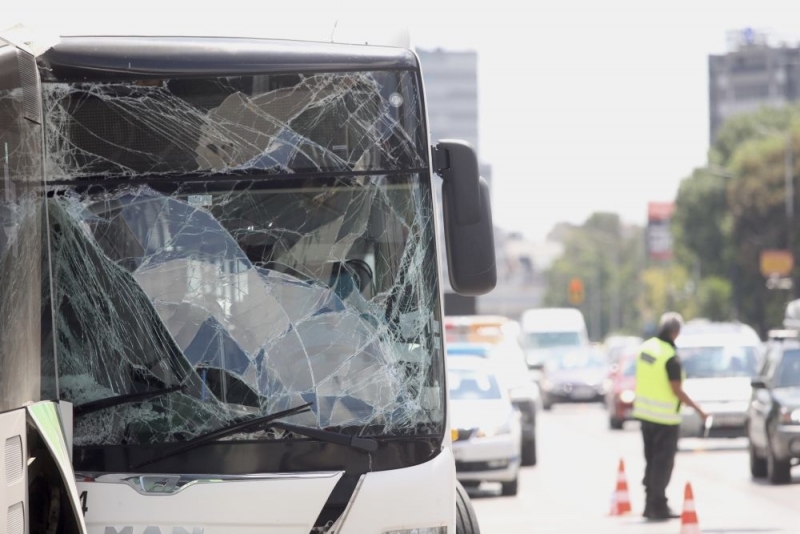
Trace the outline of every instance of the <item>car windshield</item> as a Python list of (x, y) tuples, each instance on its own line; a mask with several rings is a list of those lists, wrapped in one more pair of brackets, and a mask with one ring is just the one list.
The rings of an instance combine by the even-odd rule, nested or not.
[(454, 400), (490, 400), (502, 398), (500, 389), (496, 379), (493, 375), (473, 370), (463, 369), (449, 369), (448, 374), (450, 398)]
[(795, 387), (800, 386), (800, 349), (793, 349), (785, 351), (777, 368), (774, 373), (774, 387)]
[(755, 347), (743, 346), (703, 346), (699, 347), (678, 347), (678, 353), (687, 378), (751, 377), (755, 375), (757, 367), (757, 351)]
[(548, 368), (555, 370), (592, 369), (601, 369), (607, 367), (608, 363), (604, 355), (600, 352), (591, 350), (592, 351), (572, 351), (553, 358), (548, 361)]
[(578, 346), (582, 343), (578, 332), (536, 332), (534, 333), (527, 333), (525, 336), (526, 348), (533, 349), (544, 349), (561, 347)]

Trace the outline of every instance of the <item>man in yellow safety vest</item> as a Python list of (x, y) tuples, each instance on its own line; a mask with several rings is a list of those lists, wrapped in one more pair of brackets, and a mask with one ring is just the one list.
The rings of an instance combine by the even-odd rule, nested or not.
[(674, 312), (668, 312), (661, 317), (658, 334), (641, 345), (636, 364), (636, 383), (633, 416), (641, 422), (646, 464), (643, 482), (646, 494), (645, 518), (652, 520), (663, 520), (679, 517), (667, 504), (666, 489), (672, 474), (678, 442), (681, 417), (680, 410), (681, 402), (695, 409), (704, 421), (708, 415), (687, 395), (682, 386), (684, 375), (674, 342), (680, 332), (683, 322), (681, 315)]

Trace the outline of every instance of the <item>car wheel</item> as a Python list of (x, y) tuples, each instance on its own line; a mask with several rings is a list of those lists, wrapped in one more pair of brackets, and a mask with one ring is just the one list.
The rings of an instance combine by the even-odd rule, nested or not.
[(623, 429), (624, 424), (624, 420), (621, 420), (616, 418), (610, 415), (609, 420), (609, 425), (610, 429), (616, 430), (620, 430)]
[(518, 491), (518, 478), (516, 478), (510, 482), (506, 482), (502, 483), (501, 495), (506, 496), (513, 496), (517, 495)]
[(767, 452), (767, 476), (770, 483), (775, 484), (785, 484), (791, 482), (791, 467), (790, 460), (777, 458), (770, 443), (768, 443)]
[(535, 466), (537, 462), (536, 440), (535, 437), (523, 440), (522, 444), (521, 465), (524, 466)]
[(748, 449), (749, 449), (750, 470), (753, 478), (763, 478), (767, 476), (768, 470), (767, 459), (759, 456), (752, 443), (749, 443)]
[(469, 497), (461, 483), (457, 481), (456, 484), (456, 534), (480, 534), (480, 530), (477, 517)]
[(552, 403), (546, 396), (542, 398), (542, 408), (546, 411), (550, 411), (552, 408)]

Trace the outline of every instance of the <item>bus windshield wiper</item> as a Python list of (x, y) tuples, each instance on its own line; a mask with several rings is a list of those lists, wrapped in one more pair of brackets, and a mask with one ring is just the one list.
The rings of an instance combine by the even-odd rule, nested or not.
[(115, 406), (147, 400), (147, 399), (175, 392), (183, 389), (183, 385), (178, 385), (170, 387), (142, 392), (109, 397), (85, 403), (73, 408), (73, 417), (78, 418), (91, 413)]
[(350, 435), (321, 429), (295, 425), (281, 422), (273, 422), (270, 426), (292, 432), (297, 434), (332, 443), (348, 446), (368, 452), (375, 452), (378, 448), (378, 442), (372, 438), (365, 438), (354, 435)]
[(200, 435), (188, 441), (182, 445), (168, 452), (134, 466), (133, 469), (137, 469), (168, 458), (195, 448), (209, 442), (256, 427), (263, 427), (276, 420), (310, 411), (310, 406), (314, 403), (307, 403), (285, 410), (263, 416), (237, 421), (229, 425)]

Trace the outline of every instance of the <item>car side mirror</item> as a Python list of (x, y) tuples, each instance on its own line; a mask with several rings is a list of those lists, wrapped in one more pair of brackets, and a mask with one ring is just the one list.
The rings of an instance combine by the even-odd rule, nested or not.
[(442, 195), (444, 225), (450, 285), (459, 294), (470, 296), (483, 295), (494, 289), (497, 281), (494, 241), (494, 233), (488, 184), (479, 174), (478, 160), (473, 148), (467, 142), (454, 140), (442, 140), (432, 150), (434, 171), (443, 178)]
[(754, 389), (764, 389), (767, 387), (766, 383), (764, 379), (760, 377), (756, 377), (751, 379), (751, 387)]

